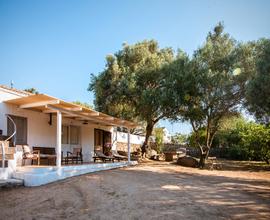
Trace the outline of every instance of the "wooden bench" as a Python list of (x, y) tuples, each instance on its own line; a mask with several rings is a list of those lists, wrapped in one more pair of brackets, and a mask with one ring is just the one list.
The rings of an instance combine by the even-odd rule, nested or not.
[(39, 151), (40, 153), (40, 164), (43, 165), (55, 165), (56, 163), (56, 157), (55, 148), (49, 147), (41, 147), (33, 146), (33, 151)]
[(222, 168), (222, 164), (218, 161), (216, 157), (208, 157), (208, 160), (210, 160), (210, 170), (217, 169), (217, 170), (221, 170)]

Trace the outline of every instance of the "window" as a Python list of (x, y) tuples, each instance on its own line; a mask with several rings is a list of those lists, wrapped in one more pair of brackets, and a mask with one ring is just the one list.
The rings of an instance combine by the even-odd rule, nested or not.
[(67, 144), (78, 145), (80, 141), (80, 127), (76, 126), (71, 126), (63, 125), (62, 128), (62, 144)]
[(68, 144), (69, 142), (69, 126), (63, 125), (62, 128), (62, 144)]
[(98, 149), (103, 147), (103, 131), (99, 129), (95, 129), (94, 132), (95, 130), (94, 144), (97, 150), (98, 150)]
[(80, 128), (77, 126), (70, 126), (70, 144), (79, 144), (79, 134)]
[[(16, 116), (10, 115), (11, 119), (12, 118), (16, 125), (16, 133), (15, 137), (12, 138), (12, 142), (15, 144), (17, 144), (22, 145), (27, 144), (27, 118)], [(14, 126), (10, 119), (7, 119), (7, 132), (8, 136), (12, 135), (14, 131)]]

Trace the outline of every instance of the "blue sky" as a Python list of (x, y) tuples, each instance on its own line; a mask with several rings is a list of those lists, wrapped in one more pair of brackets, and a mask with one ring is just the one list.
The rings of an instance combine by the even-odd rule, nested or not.
[[(41, 92), (61, 98), (68, 101), (78, 100), (92, 103), (94, 98), (92, 94), (87, 91), (90, 73), (97, 74), (104, 69), (106, 55), (111, 54), (120, 49), (123, 42), (131, 44), (146, 39), (154, 39), (158, 41), (161, 47), (181, 48), (190, 54), (202, 44), (207, 34), (219, 21), (223, 21), (225, 25), (225, 31), (229, 32), (234, 38), (240, 41), (256, 40), (262, 37), (270, 37), (270, 1), (266, 0), (228, 0), (224, 1), (212, 0), (205, 1), (201, 0), (188, 1), (174, 0), (94, 0), (90, 1), (80, 0), (41, 0), (26, 1), (0, 0), (0, 84), (9, 85), (12, 79), (15, 87), (21, 89), (35, 87)], [(169, 131), (186, 133), (190, 131), (190, 125), (177, 123), (172, 125), (168, 121), (163, 121), (158, 124), (167, 127)]]

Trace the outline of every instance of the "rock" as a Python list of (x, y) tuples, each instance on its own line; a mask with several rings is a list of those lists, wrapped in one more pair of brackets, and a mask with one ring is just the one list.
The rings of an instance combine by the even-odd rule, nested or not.
[(161, 156), (157, 155), (154, 155), (150, 157), (151, 160), (155, 160), (159, 161), (160, 160), (159, 157)]
[(169, 153), (168, 152), (164, 153), (165, 155), (165, 161), (169, 162), (173, 161), (173, 158), (175, 154), (173, 153)]
[(199, 167), (199, 163), (195, 158), (187, 156), (183, 157), (178, 158), (177, 163), (179, 165), (189, 167), (195, 167), (195, 168)]
[(151, 149), (150, 153), (152, 158), (152, 156), (154, 156), (158, 155), (157, 152), (158, 151), (156, 151), (152, 149)]

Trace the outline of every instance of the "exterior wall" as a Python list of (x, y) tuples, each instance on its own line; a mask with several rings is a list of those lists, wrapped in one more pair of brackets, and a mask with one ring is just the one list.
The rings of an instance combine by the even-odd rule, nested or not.
[[(132, 144), (136, 144), (140, 145), (144, 142), (145, 138), (144, 136), (135, 135), (131, 134), (130, 137), (130, 141)], [(117, 142), (127, 143), (128, 138), (128, 134), (123, 132), (117, 132)]]
[(14, 99), (22, 97), (25, 97), (22, 95), (20, 95), (10, 91), (0, 88), (0, 129), (3, 130), (3, 134), (6, 134), (7, 132), (7, 125), (5, 113), (6, 115), (9, 111), (9, 110), (8, 106), (3, 104), (3, 101), (10, 100), (10, 99)]
[[(116, 149), (119, 151), (126, 151), (127, 153), (127, 146), (128, 138), (128, 134), (123, 132), (117, 132), (116, 134), (115, 132), (116, 142)], [(143, 136), (135, 135), (131, 134), (130, 137), (131, 148), (131, 152), (135, 152), (139, 150), (145, 139), (145, 137)]]
[(164, 127), (163, 130), (164, 133), (163, 140), (164, 143), (171, 143), (171, 136), (168, 130), (166, 130), (168, 129)]

